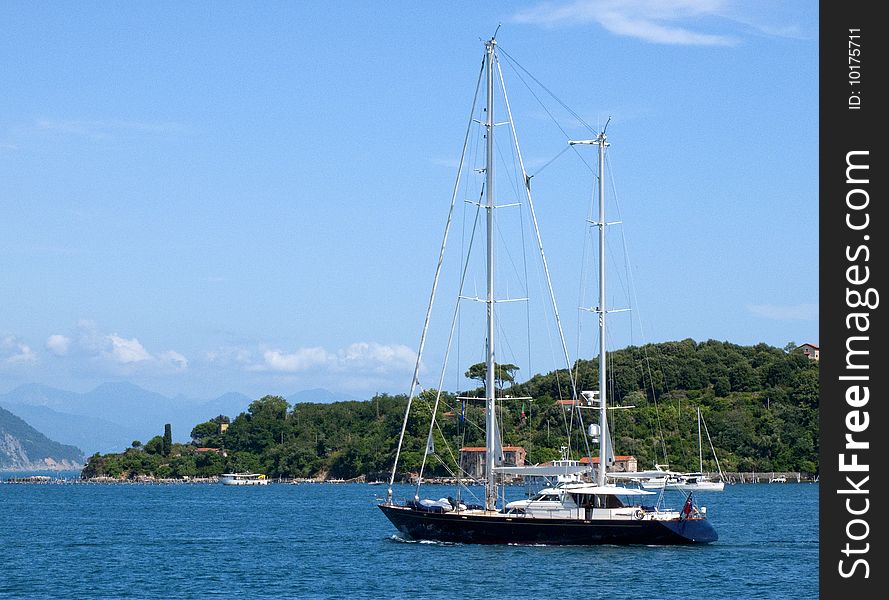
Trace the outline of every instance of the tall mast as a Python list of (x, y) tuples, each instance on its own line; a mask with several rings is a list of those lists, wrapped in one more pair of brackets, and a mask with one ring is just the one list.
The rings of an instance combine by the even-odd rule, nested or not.
[(703, 474), (702, 448), (701, 425), (701, 417), (700, 406), (697, 409), (698, 443), (699, 441), (699, 472)]
[(487, 243), (487, 296), (486, 301), (487, 311), (486, 368), (485, 390), (486, 394), (486, 485), (485, 506), (486, 510), (495, 510), (497, 493), (494, 468), (495, 464), (496, 440), (495, 395), (494, 318), (494, 189), (494, 51), (496, 42), (494, 38), (486, 42), (486, 87), (487, 91), (486, 116), (486, 157), (485, 176)]
[(598, 222), (594, 223), (599, 229), (598, 241), (599, 261), (599, 303), (595, 311), (598, 315), (599, 325), (599, 423), (600, 427), (599, 438), (599, 468), (597, 472), (597, 484), (604, 487), (608, 452), (608, 436), (606, 393), (606, 322), (605, 251), (605, 232), (604, 163), (605, 147), (609, 145), (603, 128), (595, 140), (569, 141), (569, 145), (598, 145), (598, 185), (599, 207)]
[(599, 486), (604, 486), (608, 452), (607, 446), (609, 438), (607, 420), (606, 393), (606, 336), (605, 255), (605, 231), (606, 227), (604, 193), (604, 156), (606, 141), (605, 131), (599, 133), (596, 142), (598, 146), (598, 177), (599, 199), (599, 217), (598, 221), (599, 233), (599, 336), (600, 345), (599, 352), (599, 397), (600, 403), (599, 418), (601, 430), (600, 435), (600, 458), (597, 482)]

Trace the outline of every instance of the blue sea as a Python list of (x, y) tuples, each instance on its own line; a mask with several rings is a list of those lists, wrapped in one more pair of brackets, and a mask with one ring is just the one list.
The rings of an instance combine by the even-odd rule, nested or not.
[[(362, 484), (272, 484), (267, 486), (235, 487), (207, 484), (135, 485), (109, 484), (46, 485), (32, 484), (0, 484), (0, 598), (18, 598), (538, 598), (561, 597), (590, 599), (745, 598), (818, 598), (818, 484), (734, 484), (721, 493), (698, 494), (721, 538), (714, 545), (687, 547), (618, 547), (476, 546), (402, 541), (376, 505), (387, 487)], [(453, 487), (425, 486), (424, 497), (453, 496)], [(395, 486), (396, 500), (414, 496), (412, 486)], [(520, 497), (524, 488), (510, 488), (510, 496)]]

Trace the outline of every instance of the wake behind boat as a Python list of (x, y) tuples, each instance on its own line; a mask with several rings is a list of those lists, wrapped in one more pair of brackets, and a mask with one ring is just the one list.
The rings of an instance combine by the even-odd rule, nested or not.
[[(485, 156), (483, 193), (485, 201), (477, 206), (485, 212), (486, 246), (486, 297), (474, 299), (486, 304), (484, 383), (485, 404), (484, 504), (465, 504), (460, 499), (420, 500), (419, 493), (403, 504), (393, 502), (393, 486), (407, 426), (418, 385), (418, 374), (450, 223), (450, 214), (420, 345), (386, 501), (378, 507), (401, 533), (413, 539), (485, 544), (502, 543), (570, 545), (587, 544), (689, 544), (714, 542), (718, 536), (706, 516), (706, 509), (696, 507), (690, 493), (679, 511), (660, 506), (653, 492), (607, 484), (607, 468), (613, 461), (606, 402), (606, 339), (605, 250), (604, 159), (608, 144), (604, 128), (591, 140), (569, 141), (570, 145), (595, 145), (598, 149), (598, 181), (599, 217), (597, 222), (599, 245), (599, 305), (594, 309), (599, 321), (599, 392), (582, 392), (588, 408), (598, 408), (598, 424), (590, 425), (590, 437), (599, 443), (599, 466), (595, 482), (582, 480), (592, 472), (592, 458), (587, 465), (538, 465), (526, 468), (503, 466), (503, 449), (498, 422), (498, 403), (513, 398), (498, 396), (497, 373), (501, 365), (495, 362), (495, 335), (500, 332), (495, 323), (495, 306), (504, 300), (496, 300), (494, 267), (495, 207), (494, 183), (495, 153), (494, 138), (496, 125), (509, 125), (524, 184), (523, 191), (531, 212), (556, 322), (558, 314), (531, 198), (530, 179), (525, 170), (505, 89), (502, 96), (507, 122), (497, 123), (494, 117), (495, 81), (503, 82), (496, 39), (485, 41), (485, 54), (479, 81), (484, 75), (486, 100), (483, 119), (472, 120), (484, 126)], [(520, 475), (554, 477), (560, 481), (525, 500), (506, 503), (500, 492), (504, 475)], [(435, 420), (441, 395), (439, 390), (433, 408), (423, 466), (434, 449)], [(572, 401), (577, 408), (576, 418), (583, 423), (573, 375), (571, 379)], [(567, 359), (567, 347), (562, 336), (562, 348)], [(461, 285), (460, 298), (465, 297)], [(457, 195), (456, 185), (452, 205)]]

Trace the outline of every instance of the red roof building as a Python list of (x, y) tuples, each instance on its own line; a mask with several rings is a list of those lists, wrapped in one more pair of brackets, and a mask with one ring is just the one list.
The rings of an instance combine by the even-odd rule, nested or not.
[[(636, 472), (638, 469), (637, 460), (634, 456), (628, 455), (614, 455), (614, 464), (611, 468), (611, 471), (622, 472)], [(590, 457), (583, 457), (578, 461), (582, 464), (590, 464)], [(600, 462), (600, 458), (597, 456), (592, 456), (592, 464), (598, 466)]]
[[(460, 467), (463, 472), (470, 477), (480, 479), (486, 476), (486, 447), (465, 447), (460, 449)], [(525, 466), (526, 452), (523, 447), (515, 446), (503, 446), (503, 466)]]
[(797, 348), (802, 351), (810, 360), (819, 361), (819, 348), (817, 345), (806, 343)]

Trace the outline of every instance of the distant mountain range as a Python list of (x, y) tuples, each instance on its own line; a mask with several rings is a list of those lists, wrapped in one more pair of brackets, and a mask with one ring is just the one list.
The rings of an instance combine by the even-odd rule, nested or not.
[(80, 469), (84, 461), (83, 453), (79, 448), (55, 442), (36, 430), (23, 420), (5, 409), (0, 408), (0, 469), (29, 469), (33, 470), (52, 469)]
[[(70, 392), (38, 384), (26, 384), (0, 396), (0, 405), (49, 438), (81, 448), (88, 455), (98, 452), (119, 452), (136, 440), (145, 442), (156, 435), (162, 435), (165, 423), (171, 423), (174, 441), (188, 441), (193, 426), (220, 414), (234, 417), (245, 411), (253, 399), (243, 394), (231, 392), (210, 400), (190, 398), (182, 395), (171, 398), (127, 382), (104, 383), (93, 390), (85, 393)], [(319, 388), (297, 392), (286, 397), (292, 404), (308, 402), (325, 403), (354, 399), (348, 396)]]

